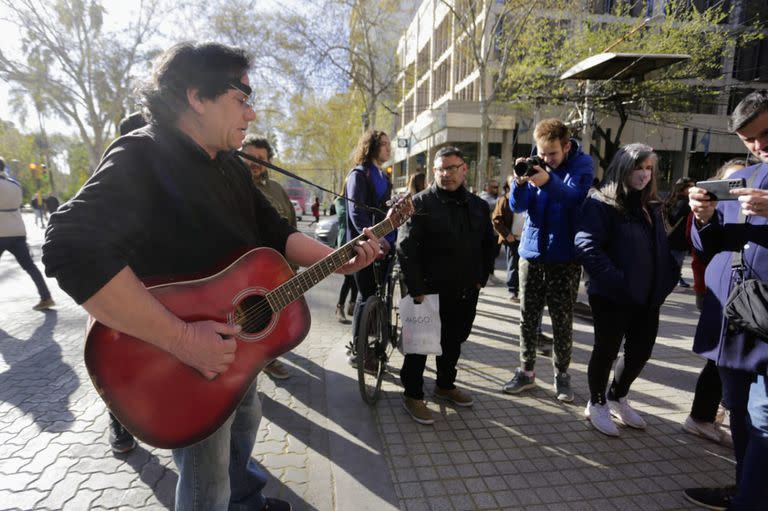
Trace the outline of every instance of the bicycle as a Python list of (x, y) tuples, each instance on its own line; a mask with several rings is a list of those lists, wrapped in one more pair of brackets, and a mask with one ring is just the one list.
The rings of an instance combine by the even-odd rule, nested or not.
[(380, 395), (382, 381), (387, 368), (387, 363), (393, 351), (399, 343), (401, 329), (399, 311), (399, 303), (405, 294), (402, 273), (395, 257), (391, 271), (382, 279), (382, 267), (385, 261), (374, 262), (375, 268), (374, 274), (376, 285), (376, 292), (366, 300), (361, 313), (358, 337), (355, 344), (359, 389), (363, 400), (370, 405), (375, 405)]

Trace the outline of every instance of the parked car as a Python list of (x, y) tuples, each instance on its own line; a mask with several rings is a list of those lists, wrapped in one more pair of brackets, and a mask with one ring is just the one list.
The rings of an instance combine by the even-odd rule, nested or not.
[(296, 200), (291, 199), (290, 201), (295, 211), (296, 218), (297, 222), (302, 220), (302, 210), (300, 205), (298, 201)]
[(335, 247), (338, 234), (338, 224), (339, 220), (337, 215), (333, 215), (331, 216), (321, 217), (320, 221), (317, 224), (315, 230), (315, 238), (332, 247)]

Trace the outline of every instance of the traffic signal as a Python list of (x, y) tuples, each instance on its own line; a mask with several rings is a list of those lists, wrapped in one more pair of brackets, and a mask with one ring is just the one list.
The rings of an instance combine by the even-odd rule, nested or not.
[(40, 164), (39, 167), (40, 171), (44, 180), (48, 178), (48, 170), (46, 165), (44, 164)]
[(393, 172), (393, 168), (392, 166), (388, 166), (386, 169), (386, 173), (391, 176)]
[(30, 173), (31, 173), (33, 177), (38, 177), (39, 168), (38, 164), (34, 163), (30, 163), (29, 165)]

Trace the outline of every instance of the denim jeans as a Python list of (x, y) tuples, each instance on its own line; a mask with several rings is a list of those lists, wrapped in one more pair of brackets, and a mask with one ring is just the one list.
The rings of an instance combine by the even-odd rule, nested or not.
[(741, 478), (738, 483), (738, 493), (729, 509), (733, 511), (755, 511), (764, 509), (768, 502), (768, 457), (768, 378), (764, 375), (759, 375), (750, 387), (748, 407), (750, 424), (749, 429), (749, 435), (741, 473)]
[(266, 502), (262, 492), (267, 480), (266, 474), (251, 457), (257, 430), (261, 417), (261, 404), (256, 391), (256, 382), (254, 381), (237, 409), (217, 431), (204, 440), (189, 447), (173, 450), (173, 457), (179, 472), (179, 477), (176, 489), (175, 511), (250, 511), (263, 509)]
[(505, 244), (504, 246), (506, 258), (507, 276), (506, 282), (507, 288), (510, 294), (517, 295), (519, 290), (519, 275), (518, 271), (519, 255), (518, 248), (521, 241), (517, 240), (509, 244)]

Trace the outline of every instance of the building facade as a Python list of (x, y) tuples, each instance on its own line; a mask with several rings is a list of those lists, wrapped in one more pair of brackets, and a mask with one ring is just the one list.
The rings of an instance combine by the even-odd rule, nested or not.
[[(573, 121), (573, 112), (564, 107), (543, 107), (531, 114), (499, 101), (490, 106), (489, 160), (485, 169), (475, 169), (479, 151), (481, 118), (479, 106), (480, 88), (490, 89), (491, 83), (482, 83), (473, 60), (468, 57), (454, 13), (444, 0), (423, 0), (398, 43), (397, 56), (401, 64), (396, 93), (399, 99), (395, 130), (397, 142), (393, 157), (394, 185), (402, 188), (411, 174), (429, 168), (437, 149), (448, 144), (457, 145), (466, 153), (470, 169), (469, 185), (477, 188), (488, 178), (502, 178), (510, 173), (514, 157), (530, 155), (533, 127), (537, 119), (554, 116)], [(669, 183), (682, 176), (704, 179), (729, 158), (746, 156), (742, 144), (727, 131), (727, 117), (740, 99), (753, 90), (768, 87), (768, 37), (742, 48), (733, 48), (722, 57), (722, 72), (695, 85), (717, 91), (716, 100), (697, 103), (692, 111), (685, 112), (682, 121), (666, 123), (644, 119), (638, 115), (631, 115), (621, 135), (622, 142), (642, 141), (654, 147), (661, 156), (661, 183)], [(620, 21), (631, 27), (647, 17), (664, 15), (664, 0), (580, 0), (588, 20), (607, 23)], [(731, 0), (733, 7), (727, 25), (734, 30), (753, 20), (765, 22), (768, 17), (768, 0)], [(608, 112), (599, 112), (595, 119), (603, 130), (615, 133), (621, 120)], [(494, 1), (486, 21), (484, 12), (478, 12), (478, 26), (491, 26), (501, 2)], [(689, 0), (689, 8), (706, 9), (722, 0)], [(620, 1), (626, 1), (630, 7), (627, 17), (619, 18), (611, 14)], [(490, 31), (485, 29), (483, 44), (492, 44)], [(601, 144), (594, 137), (592, 144)]]

